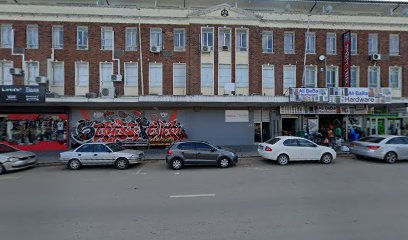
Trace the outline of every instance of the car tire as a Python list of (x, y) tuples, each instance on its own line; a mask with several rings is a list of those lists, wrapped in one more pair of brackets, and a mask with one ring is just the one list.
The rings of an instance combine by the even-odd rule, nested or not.
[(221, 168), (227, 168), (231, 166), (231, 160), (225, 157), (218, 160), (218, 166)]
[(384, 158), (385, 162), (391, 164), (395, 163), (398, 159), (398, 157), (396, 153), (394, 152), (389, 152), (385, 154)]
[(68, 163), (68, 165), (67, 165), (70, 170), (79, 170), (82, 166), (81, 162), (77, 159), (71, 159)]
[(120, 170), (123, 170), (128, 168), (129, 167), (129, 163), (128, 159), (124, 158), (120, 158), (116, 160), (115, 163), (115, 167)]
[(180, 170), (183, 166), (183, 160), (179, 158), (175, 158), (171, 160), (170, 163), (170, 168), (174, 170)]
[(0, 163), (0, 175), (4, 174), (6, 171), (3, 165)]
[(289, 156), (285, 154), (280, 154), (282, 155), (279, 155), (277, 159), (277, 163), (280, 165), (287, 165), (289, 162)]
[(330, 164), (332, 162), (333, 158), (333, 156), (329, 153), (324, 153), (321, 158), (320, 161), (321, 163), (326, 164)]

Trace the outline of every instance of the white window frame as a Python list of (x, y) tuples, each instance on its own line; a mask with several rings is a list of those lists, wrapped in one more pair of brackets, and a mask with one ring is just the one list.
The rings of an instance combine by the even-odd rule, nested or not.
[[(87, 26), (77, 26), (77, 50), (88, 50), (89, 44), (89, 31)], [(82, 43), (81, 45), (79, 40), (81, 37)]]
[[(223, 95), (225, 94), (225, 83), (232, 83), (232, 65), (230, 64), (219, 64), (218, 67), (218, 95)], [(228, 71), (229, 74), (224, 76), (224, 75), (221, 74), (221, 69), (225, 69), (230, 71)], [(223, 81), (223, 79), (228, 79), (225, 81)], [(222, 93), (221, 90), (224, 90)], [(222, 85), (223, 83), (224, 85)]]
[[(26, 85), (38, 85), (35, 78), (38, 76), (39, 76), (40, 69), (40, 65), (39, 61), (26, 61), (25, 64), (25, 75), (24, 73), (25, 81)], [(30, 67), (32, 64), (36, 64), (37, 66), (36, 72), (34, 73), (32, 73)], [(31, 82), (30, 79), (31, 75), (34, 75)]]
[(152, 85), (152, 68), (154, 65), (159, 66), (160, 66), (161, 72), (161, 83), (160, 87), (161, 89), (159, 93), (153, 93), (156, 94), (162, 95), (163, 93), (163, 64), (161, 63), (149, 63), (149, 94), (152, 94), (152, 90), (151, 92), (152, 86), (155, 88), (157, 88), (160, 86)]
[[(350, 41), (351, 47), (351, 55), (358, 55), (358, 34), (356, 33), (351, 33), (351, 37)], [(354, 48), (355, 45), (355, 50)]]
[(60, 25), (56, 25), (52, 26), (52, 47), (55, 49), (63, 49), (64, 47), (64, 27)]
[[(177, 95), (174, 93), (176, 92), (175, 90), (176, 88), (180, 88), (184, 89), (185, 94), (186, 93), (187, 85), (187, 67), (186, 63), (174, 63), (173, 66), (173, 95)], [(184, 74), (185, 75), (176, 76), (176, 66), (183, 66)], [(178, 77), (182, 78), (184, 77), (183, 83), (182, 85), (178, 85), (176, 78), (180, 78)]]
[(28, 24), (26, 28), (27, 50), (28, 49), (38, 49), (39, 47), (39, 29), (38, 25), (34, 24)]
[[(113, 75), (113, 72), (114, 66), (113, 62), (100, 62), (99, 65), (99, 87), (101, 91), (104, 88), (109, 88), (110, 91), (112, 91), (115, 89), (112, 89), (113, 85), (113, 83), (111, 79), (111, 75)], [(103, 72), (103, 67), (101, 67), (105, 65), (109, 65), (110, 69), (111, 69), (108, 75), (108, 81), (103, 81), (104, 74), (102, 74)], [(103, 84), (104, 83), (106, 84)], [(110, 86), (107, 86), (108, 85)]]
[[(284, 65), (283, 68), (283, 89), (295, 88), (296, 86), (296, 65)], [(288, 70), (293, 70), (294, 75), (293, 84), (294, 85), (290, 85), (284, 80), (289, 79), (286, 73), (288, 73)], [(290, 80), (292, 80), (291, 78)]]
[[(201, 89), (205, 88), (209, 88), (211, 92), (211, 95), (214, 95), (214, 64), (210, 63), (202, 63), (200, 66), (200, 85)], [(212, 72), (210, 72), (212, 77), (212, 79), (208, 79), (212, 82), (204, 82), (206, 83), (204, 86), (203, 77), (203, 66), (205, 66), (212, 70)], [(202, 93), (202, 90), (201, 91)]]
[[(53, 86), (64, 86), (65, 80), (65, 66), (64, 62), (60, 61), (56, 62), (52, 62), (51, 64), (52, 70), (52, 77), (50, 85)], [(62, 81), (55, 81), (56, 77), (55, 65), (62, 65)]]
[[(186, 47), (186, 30), (183, 28), (176, 28), (172, 31), (174, 31), (174, 51), (185, 51)], [(179, 37), (176, 37), (177, 36)]]
[[(273, 31), (263, 31), (262, 34), (262, 52), (265, 53), (274, 53), (274, 38)], [(269, 42), (271, 41), (271, 46), (269, 46)]]
[(372, 33), (368, 35), (368, 54), (370, 55), (374, 54), (378, 54), (379, 53), (378, 34)]
[(390, 34), (389, 39), (389, 55), (392, 56), (399, 56), (400, 54), (400, 46), (399, 34)]
[[(389, 69), (389, 87), (393, 89), (401, 89), (402, 87), (402, 67), (400, 66), (390, 66)], [(391, 76), (392, 78), (392, 72), (393, 70), (397, 70), (398, 72), (398, 87), (396, 88), (392, 86), (392, 81)]]
[[(291, 31), (287, 31), (285, 32), (284, 33), (284, 54), (294, 54), (295, 52), (295, 46), (296, 42), (295, 41), (296, 37), (295, 32)], [(289, 40), (289, 44), (288, 42)]]
[(326, 54), (329, 55), (336, 55), (337, 53), (337, 37), (336, 33), (330, 32), (326, 34)]
[(161, 28), (150, 28), (150, 48), (154, 47), (163, 48), (163, 33)]
[[(360, 67), (358, 66), (351, 66), (350, 69), (350, 87), (358, 87), (360, 86)], [(356, 84), (357, 85), (353, 86), (351, 83), (353, 68), (356, 72)]]
[[(275, 88), (276, 90), (275, 81), (275, 66), (273, 65), (267, 64), (263, 64), (262, 67), (262, 95), (270, 96), (274, 96), (275, 94)], [(273, 90), (273, 91), (272, 95), (267, 93), (266, 89), (268, 89), (267, 85), (265, 85), (266, 81), (265, 80), (265, 74), (264, 74), (267, 69), (272, 70), (272, 87), (270, 87), (268, 88)]]
[[(236, 39), (236, 51), (243, 52), (247, 52), (249, 48), (249, 41), (248, 43), (249, 37), (249, 30), (246, 28), (237, 28), (235, 29)], [(245, 47), (243, 44), (243, 39), (245, 39)], [(242, 36), (245, 35), (244, 37)]]
[[(138, 47), (138, 28), (136, 27), (127, 27), (125, 31), (125, 51), (137, 51)], [(134, 35), (127, 36), (131, 33), (135, 35), (133, 36)], [(132, 39), (129, 39), (130, 38)]]
[[(367, 78), (368, 80), (367, 85), (368, 83), (368, 87), (381, 87), (381, 70), (379, 66), (369, 66), (368, 69), (368, 78)], [(371, 83), (370, 78), (370, 73), (375, 69), (377, 69), (377, 81), (376, 85), (378, 86), (373, 86), (369, 83)]]
[[(101, 50), (113, 51), (111, 50), (115, 47), (113, 45), (114, 43), (114, 32), (112, 27), (101, 27)], [(111, 38), (108, 38), (106, 35), (110, 33), (111, 34)]]
[[(1, 29), (0, 35), (1, 39), (0, 40), (1, 44), (1, 48), (12, 48), (14, 39), (13, 40), (13, 35), (12, 30), (13, 32), (12, 25), (10, 24), (1, 24), (0, 27), (0, 31)], [(7, 42), (5, 41), (6, 39), (7, 41)]]
[(305, 32), (305, 50), (306, 54), (316, 54), (316, 37), (315, 32)]
[[(124, 65), (124, 86), (127, 87), (138, 87), (139, 85), (139, 75), (138, 62), (125, 62)], [(134, 82), (130, 81), (129, 83), (129, 73), (128, 66), (131, 65), (132, 65), (136, 67), (136, 81)], [(130, 76), (133, 77), (135, 76)]]
[[(334, 87), (339, 87), (339, 67), (337, 66), (327, 66), (326, 69), (326, 82), (325, 80), (326, 86), (327, 88)], [(331, 75), (329, 75), (329, 72), (332, 72), (334, 69), (334, 86), (329, 86), (329, 78), (331, 78)]]
[(223, 27), (224, 28), (218, 28), (218, 46), (221, 51), (225, 45), (226, 46), (231, 50), (232, 38), (231, 28), (227, 28)]
[[(235, 67), (235, 80), (236, 92), (239, 92), (238, 88), (239, 89), (244, 89), (247, 91), (242, 95), (249, 95), (249, 64), (236, 64)], [(246, 72), (246, 74), (243, 74), (241, 79), (240, 71)]]
[[(212, 27), (202, 27), (201, 30), (201, 46), (204, 47), (202, 46), (210, 47), (212, 49), (214, 45), (214, 28)], [(211, 41), (209, 41), (210, 39), (209, 35), (210, 37), (211, 35)]]
[[(75, 82), (77, 86), (84, 87), (88, 87), (89, 85), (89, 62), (78, 61), (80, 62), (75, 62)], [(85, 75), (81, 75), (79, 69), (80, 71), (80, 65), (86, 65), (87, 70), (87, 74)], [(82, 76), (86, 76), (87, 80), (86, 79), (86, 84), (85, 82), (80, 80)]]
[[(0, 60), (0, 85), (13, 85), (13, 77), (10, 73), (10, 68), (13, 68), (14, 63), (10, 60)], [(5, 67), (9, 64), (10, 64), (8, 68)]]
[[(305, 86), (303, 87), (308, 88), (316, 88), (317, 86), (317, 66), (315, 65), (310, 65), (305, 67), (305, 78), (304, 82)], [(313, 84), (309, 84), (311, 83), (307, 81), (309, 80), (308, 77), (309, 76), (308, 72), (311, 71), (312, 68), (314, 70), (314, 74), (313, 78), (314, 82)]]

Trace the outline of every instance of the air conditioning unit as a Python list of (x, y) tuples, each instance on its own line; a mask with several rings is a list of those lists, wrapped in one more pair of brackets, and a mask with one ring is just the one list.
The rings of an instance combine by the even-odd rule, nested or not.
[(111, 80), (115, 82), (121, 82), (122, 80), (122, 75), (118, 74), (115, 74), (111, 75)]
[(101, 98), (114, 98), (114, 90), (111, 88), (102, 88), (100, 94)]
[(38, 84), (44, 84), (48, 83), (48, 80), (46, 76), (37, 76), (35, 79)]
[(20, 68), (10, 68), (10, 74), (16, 76), (20, 76), (24, 75), (24, 71)]
[(222, 46), (222, 50), (225, 51), (229, 51), (229, 46)]
[(89, 92), (85, 94), (85, 97), (88, 98), (97, 98), (97, 94), (93, 92)]
[(201, 51), (204, 52), (211, 52), (211, 47), (209, 46), (202, 46)]
[(372, 54), (370, 57), (372, 61), (377, 61), (381, 60), (381, 54)]
[(157, 46), (152, 46), (151, 48), (151, 52), (153, 52), (157, 53), (161, 52), (161, 47)]
[(247, 51), (247, 48), (243, 47), (242, 48), (241, 46), (240, 51)]

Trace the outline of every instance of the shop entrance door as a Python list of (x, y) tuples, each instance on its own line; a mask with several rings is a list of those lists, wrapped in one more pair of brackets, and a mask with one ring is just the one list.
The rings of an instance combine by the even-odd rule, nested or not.
[(262, 142), (266, 141), (270, 139), (270, 123), (268, 122), (263, 122), (262, 125)]
[(370, 129), (369, 133), (372, 135), (384, 135), (385, 133), (385, 119), (381, 118), (371, 118), (370, 121)]
[(254, 110), (254, 141), (257, 142), (263, 142), (269, 140), (271, 136), (270, 115), (270, 111), (266, 110)]

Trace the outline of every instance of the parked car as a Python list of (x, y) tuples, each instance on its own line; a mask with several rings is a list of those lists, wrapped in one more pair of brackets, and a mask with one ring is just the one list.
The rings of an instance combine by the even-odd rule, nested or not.
[(22, 151), (5, 144), (0, 144), (0, 174), (3, 174), (4, 172), (17, 170), (31, 167), (36, 165), (37, 161), (36, 155), (34, 153), (26, 151)]
[(365, 157), (383, 160), (388, 163), (394, 163), (398, 160), (404, 160), (408, 159), (408, 137), (403, 136), (387, 135), (373, 135), (366, 137), (362, 138), (355, 141), (350, 144), (350, 152), (358, 158)]
[(193, 141), (178, 141), (171, 144), (167, 149), (166, 162), (172, 169), (177, 170), (181, 169), (185, 165), (217, 165), (222, 168), (226, 168), (236, 164), (238, 161), (238, 155), (234, 152), (230, 150), (221, 147), (215, 146), (203, 141)]
[(137, 150), (126, 149), (119, 145), (114, 143), (86, 143), (73, 150), (60, 153), (60, 160), (66, 162), (69, 169), (76, 170), (80, 169), (84, 165), (114, 165), (118, 169), (124, 169), (128, 168), (130, 164), (134, 164), (138, 163), (143, 160), (145, 154), (141, 151)]
[(258, 153), (264, 158), (277, 161), (277, 163), (281, 165), (285, 165), (292, 161), (317, 160), (325, 164), (330, 164), (336, 157), (336, 152), (332, 149), (328, 147), (318, 145), (309, 140), (302, 138), (298, 137), (286, 136), (280, 136), (271, 139), (265, 142), (258, 145)]

